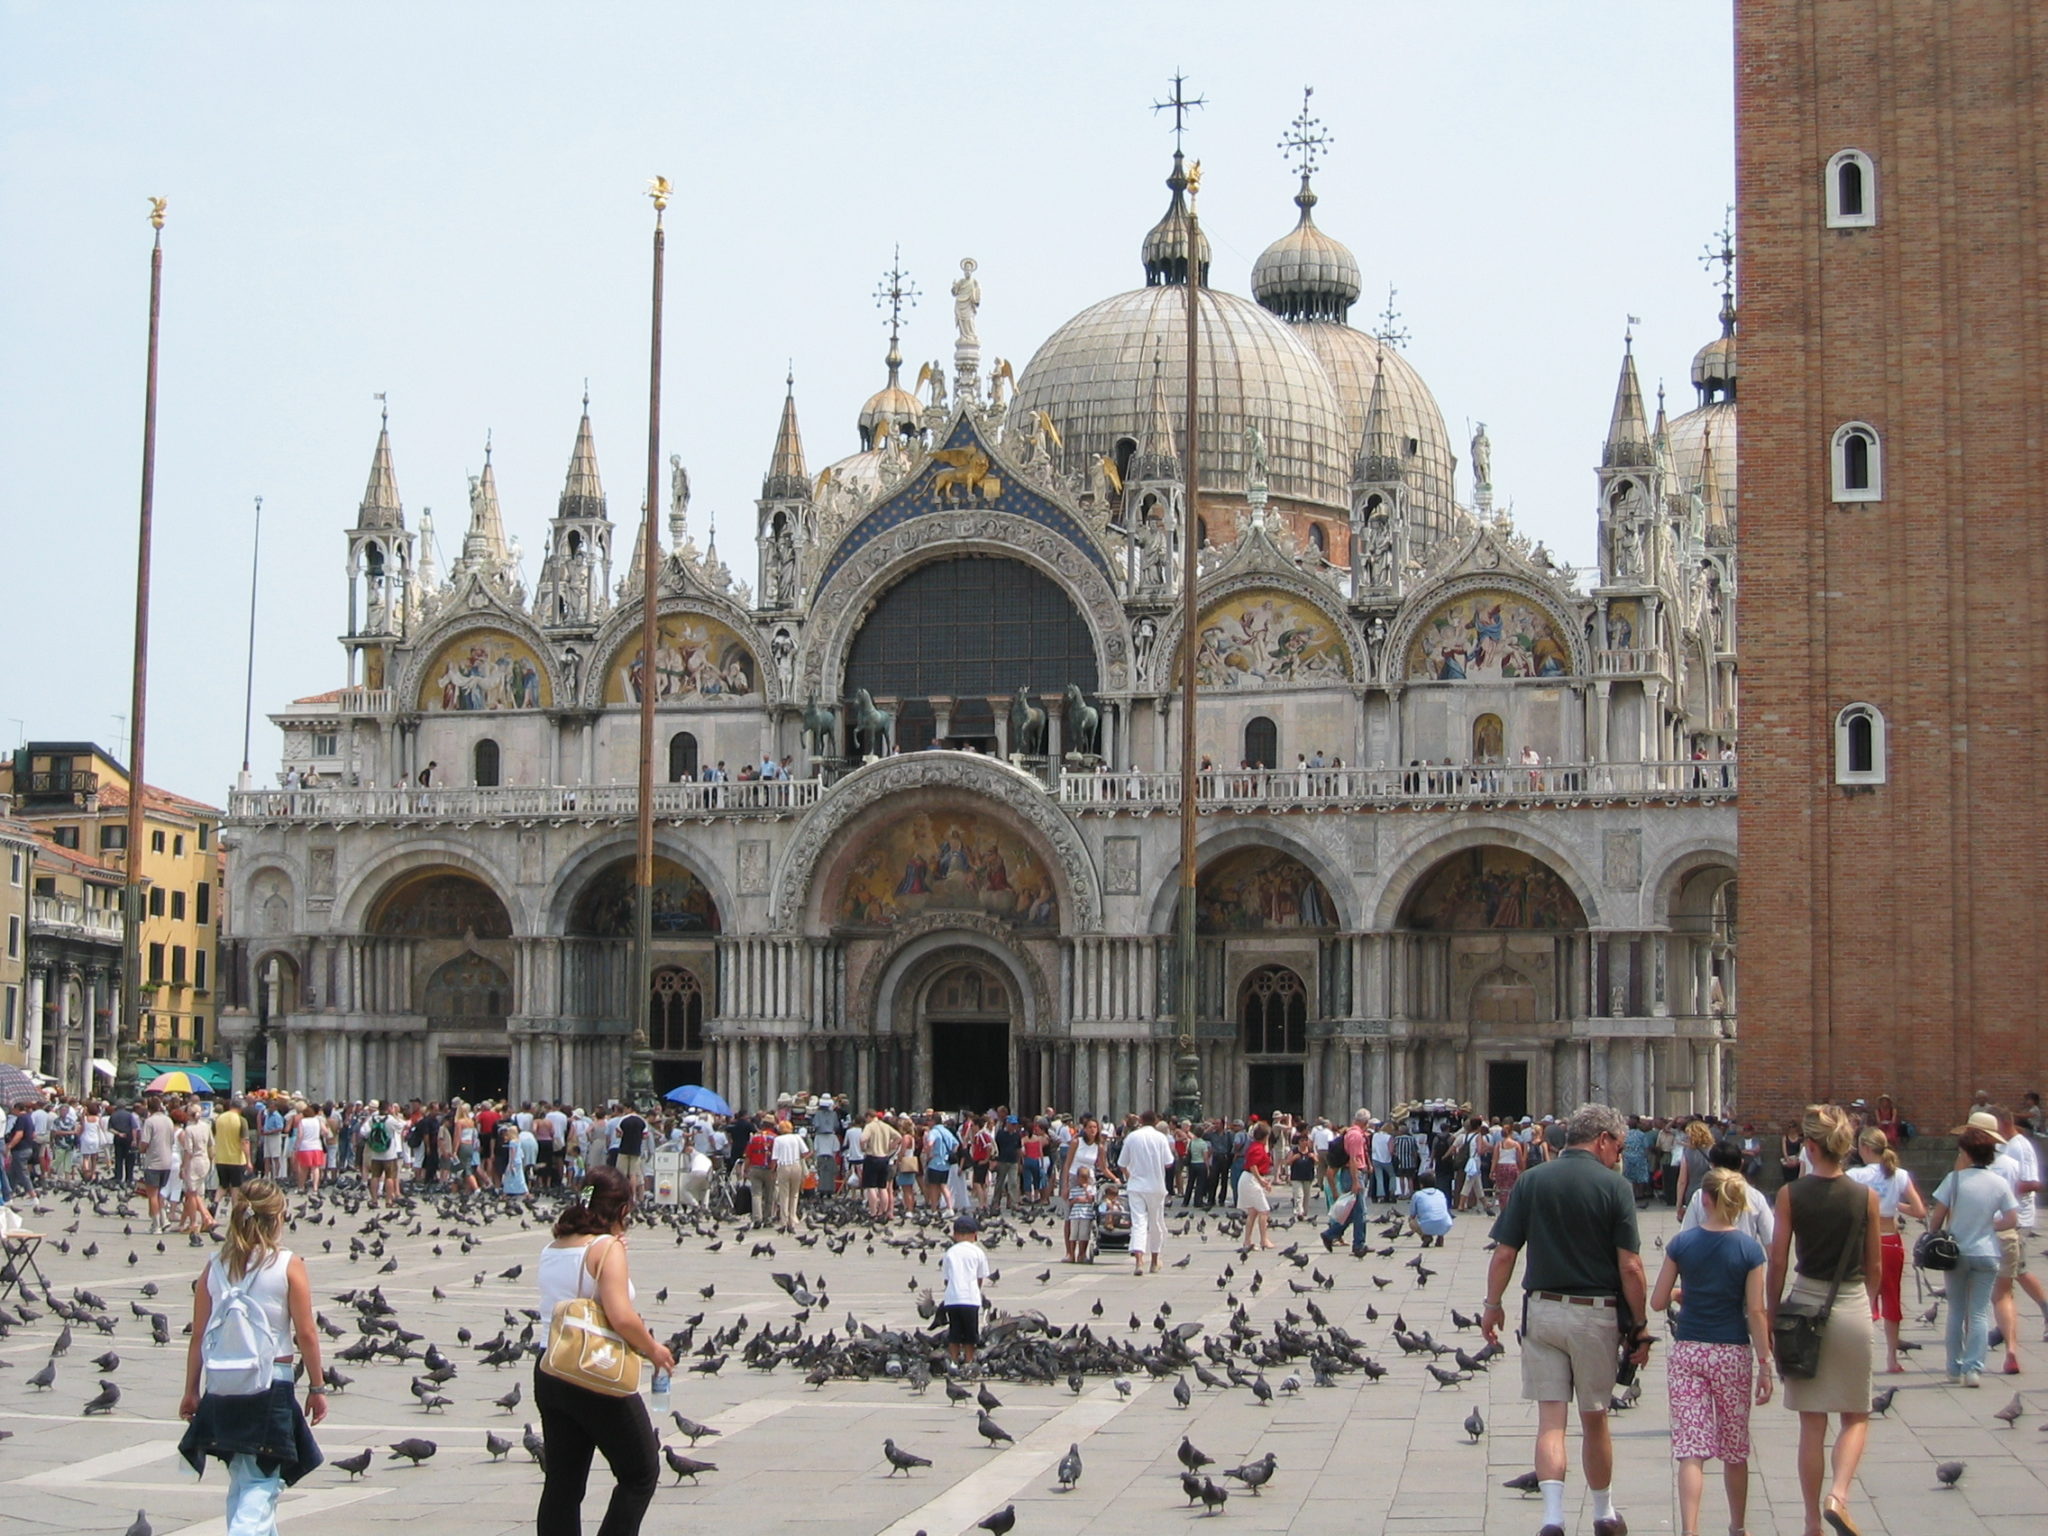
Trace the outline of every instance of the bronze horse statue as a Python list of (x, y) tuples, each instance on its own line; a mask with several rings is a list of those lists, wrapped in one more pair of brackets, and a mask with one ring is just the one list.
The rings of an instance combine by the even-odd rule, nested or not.
[(802, 726), (813, 759), (836, 757), (838, 748), (837, 733), (837, 720), (832, 710), (816, 703), (815, 695), (803, 710)]
[(1022, 755), (1035, 756), (1044, 755), (1047, 723), (1045, 712), (1031, 704), (1026, 687), (1020, 684), (1010, 712), (1010, 736), (1013, 750)]
[(881, 757), (887, 755), (894, 742), (896, 713), (876, 707), (868, 689), (856, 689), (853, 734), (860, 751), (864, 757)]
[(1092, 756), (1099, 754), (1100, 734), (1100, 712), (1098, 708), (1087, 703), (1078, 685), (1071, 683), (1066, 686), (1064, 715), (1068, 750), (1073, 753)]

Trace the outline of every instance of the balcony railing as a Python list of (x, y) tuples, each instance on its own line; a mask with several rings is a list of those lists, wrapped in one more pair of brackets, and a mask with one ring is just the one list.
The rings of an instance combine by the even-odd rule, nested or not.
[(344, 716), (381, 715), (391, 713), (393, 696), (391, 689), (376, 689), (353, 687), (341, 690), (336, 703), (337, 713)]
[(30, 932), (82, 938), (118, 944), (122, 938), (122, 921), (118, 912), (88, 905), (75, 899), (53, 896), (31, 895)]
[[(579, 822), (632, 820), (638, 813), (637, 785), (591, 785), (558, 787), (525, 786), (371, 789), (341, 786), (231, 791), (228, 819), (241, 823), (285, 822), (351, 824), (393, 821), (466, 824), (538, 821)], [(691, 782), (655, 786), (653, 814), (662, 819), (777, 818), (798, 814), (816, 803), (822, 787), (818, 779), (707, 783)]]
[(1664, 654), (1660, 648), (1648, 647), (1602, 649), (1596, 653), (1596, 670), (1602, 676), (1658, 675), (1664, 671)]
[[(1740, 777), (1735, 761), (1690, 761), (1477, 766), (1423, 765), (1386, 769), (1214, 770), (1198, 775), (1197, 802), (1202, 810), (1274, 811), (1437, 805), (1585, 805), (1646, 800), (1715, 801), (1734, 799)], [(1086, 812), (1147, 814), (1179, 806), (1181, 785), (1178, 773), (1068, 773), (1059, 780), (1058, 796), (1064, 804)]]
[(17, 780), (16, 796), (25, 801), (68, 799), (81, 801), (98, 793), (98, 773), (88, 770), (61, 769), (52, 771), (33, 771)]

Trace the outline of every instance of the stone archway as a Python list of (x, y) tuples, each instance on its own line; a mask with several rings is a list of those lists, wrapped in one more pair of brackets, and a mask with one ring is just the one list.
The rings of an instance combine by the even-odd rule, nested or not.
[(929, 1102), (940, 1109), (979, 1112), (1012, 1102), (1012, 1048), (1022, 1008), (1014, 984), (976, 953), (943, 950), (917, 981), (914, 1003), (920, 1047), (927, 1053), (931, 1082)]

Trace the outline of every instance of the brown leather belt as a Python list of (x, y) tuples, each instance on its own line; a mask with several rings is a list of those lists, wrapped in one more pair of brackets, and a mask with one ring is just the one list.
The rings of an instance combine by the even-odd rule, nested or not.
[(1533, 1298), (1585, 1307), (1603, 1307), (1612, 1308), (1617, 1306), (1617, 1298), (1609, 1296), (1569, 1295), (1552, 1291), (1539, 1290), (1529, 1293)]

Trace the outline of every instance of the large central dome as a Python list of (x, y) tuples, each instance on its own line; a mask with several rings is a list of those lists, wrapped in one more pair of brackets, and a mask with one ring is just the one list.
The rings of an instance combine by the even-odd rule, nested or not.
[[(1201, 294), (1199, 398), (1203, 429), (1198, 482), (1203, 494), (1243, 495), (1248, 488), (1243, 436), (1247, 424), (1256, 424), (1266, 443), (1271, 495), (1341, 511), (1346, 509), (1355, 445), (1347, 439), (1344, 406), (1317, 359), (1286, 323), (1244, 298), (1207, 288)], [(1187, 287), (1165, 283), (1121, 294), (1092, 305), (1059, 328), (1037, 351), (1020, 379), (1014, 410), (1020, 419), (1045, 410), (1064, 440), (1068, 465), (1083, 468), (1101, 454), (1118, 460), (1120, 444), (1143, 446), (1156, 368), (1177, 429), (1185, 420)]]

